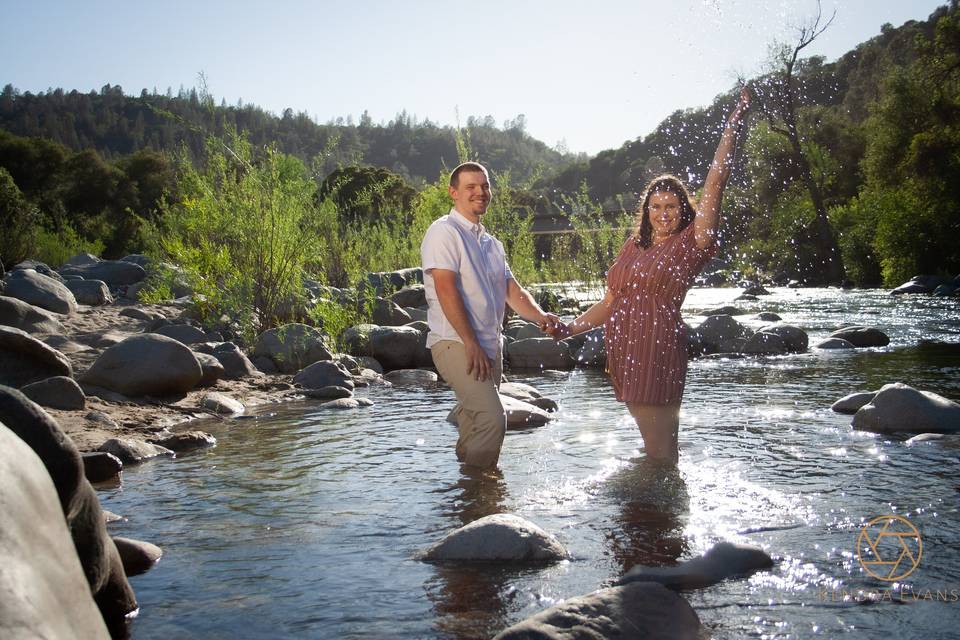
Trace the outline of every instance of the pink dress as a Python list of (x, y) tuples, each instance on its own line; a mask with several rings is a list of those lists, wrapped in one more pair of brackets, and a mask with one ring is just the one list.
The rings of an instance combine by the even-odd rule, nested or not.
[(644, 250), (630, 237), (608, 271), (607, 284), (614, 297), (609, 317), (605, 324), (605, 340), (607, 356), (607, 372), (611, 377), (617, 400), (624, 402), (655, 405), (674, 405), (680, 403), (683, 393), (687, 368), (687, 336), (680, 309), (689, 288), (706, 263), (717, 252), (715, 243), (705, 249), (697, 248), (694, 237), (694, 226), (692, 222), (683, 230), (657, 245)]

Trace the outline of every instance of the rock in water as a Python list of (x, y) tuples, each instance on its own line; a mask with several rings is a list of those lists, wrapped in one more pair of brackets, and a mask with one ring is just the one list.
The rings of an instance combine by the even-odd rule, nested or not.
[(834, 412), (851, 415), (855, 414), (858, 410), (873, 400), (877, 392), (861, 392), (848, 395), (834, 402), (831, 408)]
[(858, 410), (854, 416), (852, 425), (855, 429), (881, 433), (901, 432), (920, 433), (953, 433), (960, 432), (960, 405), (934, 393), (917, 390), (902, 383), (884, 385), (871, 401)]
[(454, 531), (424, 553), (422, 559), (433, 562), (458, 561), (512, 562), (552, 562), (568, 558), (569, 554), (557, 539), (536, 525), (516, 515), (500, 513), (484, 517)]
[(632, 583), (627, 585), (604, 589), (591, 594), (566, 600), (508, 628), (496, 636), (493, 640), (598, 640), (606, 638), (616, 638), (622, 640), (694, 640), (698, 638), (701, 624), (694, 610), (683, 598), (661, 585), (652, 583)]
[(773, 567), (773, 561), (768, 554), (758, 547), (727, 542), (720, 542), (709, 550), (705, 554), (675, 566), (667, 567), (652, 567), (638, 566), (631, 569), (617, 582), (623, 584), (631, 582), (657, 582), (672, 589), (695, 589), (707, 587), (728, 578), (746, 576), (758, 570)]

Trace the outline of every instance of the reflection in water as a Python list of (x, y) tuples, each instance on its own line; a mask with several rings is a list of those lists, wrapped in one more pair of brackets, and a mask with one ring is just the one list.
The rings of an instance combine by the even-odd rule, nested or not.
[[(564, 599), (601, 589), (635, 565), (668, 565), (704, 552), (720, 539), (760, 545), (779, 561), (774, 570), (684, 593), (715, 640), (749, 637), (794, 638), (874, 637), (882, 633), (908, 638), (954, 637), (956, 603), (852, 606), (819, 600), (820, 589), (875, 589), (879, 586), (861, 570), (853, 552), (860, 522), (889, 512), (904, 514), (921, 529), (929, 553), (911, 579), (917, 589), (960, 585), (955, 438), (907, 445), (901, 439), (853, 431), (848, 417), (830, 412), (830, 403), (845, 395), (897, 381), (960, 400), (957, 301), (891, 297), (884, 291), (780, 290), (761, 301), (741, 303), (748, 312), (773, 311), (808, 331), (812, 346), (844, 322), (878, 325), (892, 338), (890, 347), (727, 361), (692, 360), (681, 419), (679, 471), (643, 460), (637, 428), (599, 371), (551, 372), (518, 377), (561, 403), (555, 420), (542, 428), (507, 432), (499, 473), (473, 475), (460, 468), (450, 450), (454, 434), (445, 420), (448, 390), (367, 389), (376, 406), (357, 411), (329, 412), (312, 403), (271, 407), (254, 419), (189, 426), (210, 431), (220, 441), (214, 449), (125, 469), (122, 486), (99, 491), (104, 507), (127, 518), (111, 525), (111, 534), (150, 541), (164, 548), (164, 558), (151, 572), (131, 579), (142, 611), (131, 627), (134, 640), (181, 638), (485, 638)], [(545, 567), (437, 566), (415, 560), (417, 554), (457, 527), (496, 512), (517, 513), (557, 536), (575, 559)], [(687, 301), (698, 310), (729, 302), (730, 290), (693, 290)], [(922, 337), (954, 341), (951, 347), (918, 345)], [(737, 319), (755, 329), (763, 323), (746, 314)]]
[(621, 505), (614, 519), (614, 527), (606, 534), (610, 552), (624, 572), (636, 565), (657, 566), (674, 564), (687, 548), (687, 543), (683, 535), (684, 520), (690, 506), (686, 485), (676, 465), (670, 462), (643, 458), (623, 467), (609, 478), (604, 490), (610, 503)]
[[(508, 597), (510, 576), (503, 567), (487, 564), (454, 563), (445, 565), (436, 565), (436, 573), (426, 584), (427, 595), (433, 604), (436, 615), (435, 630), (462, 640), (486, 637), (507, 626), (507, 608), (504, 599)], [(507, 489), (501, 469), (484, 470), (461, 464), (459, 479), (450, 487), (438, 492), (438, 510), (456, 527), (463, 526), (486, 516), (504, 512)]]

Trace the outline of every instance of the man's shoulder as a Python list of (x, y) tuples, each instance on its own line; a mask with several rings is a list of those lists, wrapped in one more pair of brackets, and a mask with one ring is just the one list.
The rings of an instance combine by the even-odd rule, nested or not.
[(452, 220), (450, 215), (447, 214), (433, 221), (428, 228), (425, 234), (425, 238), (434, 238), (438, 239), (447, 238), (454, 238), (459, 235), (456, 222)]

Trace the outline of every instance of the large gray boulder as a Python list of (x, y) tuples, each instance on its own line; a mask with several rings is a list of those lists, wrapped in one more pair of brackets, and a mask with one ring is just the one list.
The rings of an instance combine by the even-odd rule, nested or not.
[(870, 402), (859, 409), (854, 416), (852, 425), (855, 429), (881, 433), (903, 432), (916, 433), (953, 433), (960, 432), (960, 404), (931, 392), (917, 390), (903, 383), (895, 383), (883, 386)]
[(626, 585), (599, 590), (591, 594), (566, 600), (510, 627), (495, 636), (493, 640), (597, 640), (615, 638), (621, 640), (695, 640), (700, 637), (701, 623), (693, 608), (680, 596), (659, 584), (651, 583), (632, 583)]
[(64, 263), (61, 268), (65, 267), (84, 266), (82, 265), (94, 264), (100, 262), (100, 258), (89, 253), (84, 252), (73, 256)]
[(225, 371), (223, 364), (213, 355), (195, 351), (194, 355), (201, 367), (202, 376), (197, 386), (203, 387), (212, 386), (220, 379), (224, 377)]
[(777, 335), (784, 341), (787, 351), (794, 353), (802, 353), (807, 351), (809, 343), (809, 338), (806, 332), (800, 328), (796, 326), (784, 323), (780, 323), (762, 328), (760, 332)]
[(266, 331), (259, 336), (252, 357), (267, 357), (280, 373), (295, 374), (305, 367), (322, 360), (331, 360), (333, 356), (326, 346), (323, 332), (313, 327), (298, 323), (291, 323)]
[(402, 308), (409, 307), (419, 308), (427, 305), (425, 290), (424, 284), (412, 284), (404, 287), (390, 296), (392, 301)]
[(65, 410), (80, 410), (85, 408), (85, 394), (73, 378), (65, 376), (54, 376), (22, 387), (22, 393), (41, 406)]
[[(116, 632), (125, 629), (125, 616), (137, 608), (136, 599), (124, 573), (118, 552), (106, 530), (104, 515), (94, 490), (84, 476), (84, 466), (79, 453), (72, 441), (46, 412), (19, 392), (0, 386), (0, 422), (6, 425), (38, 455), (52, 480), (60, 501), (61, 515), (65, 520), (89, 588), (108, 627)], [(54, 552), (51, 546), (44, 553), (32, 558), (32, 563)], [(3, 511), (5, 520), (17, 511)], [(30, 520), (26, 526), (37, 527), (39, 522)], [(63, 637), (83, 637), (71, 634)]]
[(423, 369), (399, 369), (388, 372), (384, 375), (384, 379), (397, 386), (411, 386), (425, 388), (433, 388), (437, 386), (439, 379), (438, 375), (432, 371)]
[(351, 391), (354, 387), (353, 377), (346, 368), (338, 362), (330, 361), (320, 361), (312, 364), (302, 370), (293, 378), (293, 382), (307, 389), (318, 389), (330, 386), (342, 387)]
[(511, 368), (518, 369), (545, 369), (568, 370), (575, 368), (576, 362), (567, 343), (555, 341), (551, 338), (528, 338), (514, 341), (507, 346), (506, 356)]
[(654, 567), (638, 566), (629, 570), (617, 583), (624, 584), (631, 582), (657, 582), (671, 589), (697, 589), (707, 587), (729, 578), (747, 576), (758, 570), (771, 568), (774, 563), (770, 556), (759, 547), (727, 542), (720, 542), (700, 556), (674, 566), (664, 567)]
[(890, 341), (888, 336), (877, 328), (861, 326), (852, 326), (840, 329), (830, 334), (830, 338), (838, 338), (846, 340), (851, 343), (856, 347), (878, 347), (888, 345)]
[(370, 334), (378, 325), (364, 323), (350, 327), (343, 332), (341, 339), (347, 352), (351, 355), (360, 357), (363, 356), (372, 357), (372, 351), (370, 343)]
[(552, 419), (547, 411), (534, 404), (535, 400), (527, 401), (518, 399), (501, 394), (500, 398), (506, 414), (508, 429), (522, 429), (542, 426)]
[(415, 328), (404, 326), (394, 327), (375, 327), (369, 331), (369, 353), (356, 355), (369, 355), (376, 359), (383, 367), (385, 371), (400, 369), (416, 368), (423, 338), (421, 332)]
[(110, 635), (92, 596), (63, 514), (55, 487), (42, 461), (28, 445), (0, 422), (0, 520), (0, 627), (0, 636), (6, 640), (32, 640), (36, 638), (87, 638), (108, 640)]
[(0, 296), (0, 325), (10, 326), (34, 334), (61, 334), (65, 331), (64, 327), (56, 316), (50, 312), (36, 307), (19, 299), (7, 296)]
[(787, 343), (778, 335), (761, 331), (754, 334), (747, 339), (745, 344), (740, 349), (741, 353), (753, 355), (781, 355), (789, 352)]
[(484, 517), (452, 532), (422, 554), (421, 559), (432, 562), (463, 561), (508, 562), (553, 562), (568, 558), (569, 554), (556, 538), (528, 520), (512, 514), (501, 513)]
[(380, 298), (376, 298), (373, 304), (371, 319), (374, 324), (381, 326), (398, 326), (406, 324), (413, 320), (400, 306), (388, 299)]
[(12, 327), (0, 326), (0, 384), (19, 387), (51, 377), (58, 376), (73, 377), (71, 364), (65, 356), (51, 347), (33, 337), (24, 331)]
[(227, 379), (238, 379), (251, 376), (259, 375), (249, 358), (242, 352), (238, 346), (231, 342), (226, 342), (219, 345), (213, 349), (212, 355), (219, 360), (224, 369), (223, 377)]
[(145, 279), (146, 271), (139, 265), (125, 261), (103, 260), (95, 263), (66, 266), (60, 269), (61, 275), (78, 275), (88, 280), (101, 280), (111, 287), (134, 284)]
[(742, 347), (743, 341), (752, 334), (751, 330), (728, 315), (714, 315), (708, 317), (693, 331), (689, 334), (692, 341), (698, 341), (706, 353), (716, 353), (737, 352)]
[(55, 279), (41, 274), (31, 269), (12, 271), (5, 279), (6, 286), (5, 295), (16, 298), (35, 306), (50, 311), (66, 315), (73, 313), (77, 310), (77, 302), (73, 294), (66, 285)]
[(93, 306), (100, 306), (113, 303), (113, 299), (106, 283), (100, 280), (66, 280), (65, 285), (71, 292), (78, 303)]
[(153, 395), (158, 396), (184, 393), (196, 387), (203, 376), (202, 368), (191, 350), (180, 342), (158, 334), (141, 334), (129, 337), (105, 350), (79, 381), (84, 384), (97, 386), (129, 396)]
[(111, 438), (104, 442), (97, 451), (111, 454), (116, 457), (125, 465), (139, 464), (158, 457), (171, 457), (175, 455), (173, 451), (161, 446), (132, 438)]
[(178, 341), (186, 345), (190, 345), (203, 342), (207, 340), (206, 334), (203, 330), (188, 324), (168, 324), (152, 330), (150, 333), (154, 333), (159, 335), (163, 335)]

